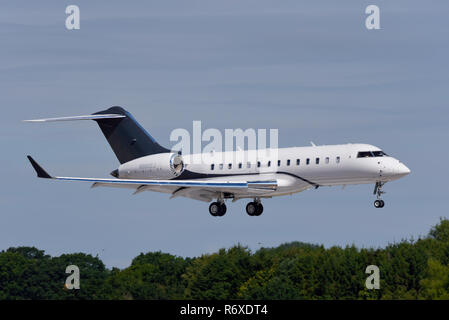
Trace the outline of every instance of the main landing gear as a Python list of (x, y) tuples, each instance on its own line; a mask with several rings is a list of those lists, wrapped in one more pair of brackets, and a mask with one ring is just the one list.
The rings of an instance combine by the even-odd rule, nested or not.
[[(225, 204), (223, 198), (219, 198), (216, 202), (212, 202), (209, 207), (209, 211), (211, 215), (215, 217), (219, 216), (223, 216), (226, 212), (227, 209)], [(249, 202), (246, 207), (246, 212), (251, 216), (259, 216), (262, 214), (263, 210), (263, 206), (259, 198), (256, 198), (253, 202)]]
[(386, 182), (382, 182), (378, 181), (380, 182), (376, 182), (374, 192), (373, 194), (377, 196), (377, 200), (374, 201), (374, 207), (377, 208), (383, 208), (385, 203), (381, 198), (381, 195), (385, 193), (386, 192), (382, 191), (382, 188), (385, 183)]
[(223, 202), (212, 202), (209, 207), (209, 211), (212, 216), (223, 216), (226, 212), (227, 209), (225, 203)]
[(259, 199), (255, 199), (255, 201), (253, 202), (249, 202), (246, 207), (246, 211), (248, 215), (253, 216), (259, 216), (262, 214), (263, 210), (263, 206), (260, 201)]

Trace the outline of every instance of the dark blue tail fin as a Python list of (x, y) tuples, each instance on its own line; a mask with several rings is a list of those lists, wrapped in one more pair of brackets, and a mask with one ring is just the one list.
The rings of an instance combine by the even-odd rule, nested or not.
[(147, 155), (169, 152), (171, 151), (158, 144), (150, 134), (144, 129), (138, 123), (129, 112), (118, 106), (114, 106), (106, 110), (94, 113), (95, 115), (100, 114), (117, 114), (124, 115), (124, 118), (100, 119), (95, 119), (115, 154), (121, 164)]

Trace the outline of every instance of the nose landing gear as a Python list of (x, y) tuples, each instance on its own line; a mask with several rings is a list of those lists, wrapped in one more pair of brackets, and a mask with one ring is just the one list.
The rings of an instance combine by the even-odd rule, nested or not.
[(384, 195), (385, 191), (382, 191), (382, 188), (385, 183), (386, 182), (382, 182), (378, 181), (379, 182), (376, 182), (373, 194), (377, 196), (377, 200), (374, 201), (374, 207), (377, 208), (383, 208), (385, 203), (382, 199), (380, 199), (383, 193)]
[(375, 200), (374, 202), (374, 206), (377, 208), (381, 208), (384, 207), (384, 201), (382, 200)]

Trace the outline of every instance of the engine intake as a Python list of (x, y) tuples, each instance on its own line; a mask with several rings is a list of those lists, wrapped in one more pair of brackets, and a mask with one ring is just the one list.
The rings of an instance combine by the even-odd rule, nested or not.
[(183, 172), (184, 168), (184, 163), (181, 155), (177, 154), (173, 154), (170, 159), (170, 167), (172, 170), (175, 176), (178, 176)]

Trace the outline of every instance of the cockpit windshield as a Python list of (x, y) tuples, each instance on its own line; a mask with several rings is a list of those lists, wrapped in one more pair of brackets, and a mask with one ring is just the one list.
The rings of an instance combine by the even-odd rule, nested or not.
[(372, 151), (374, 157), (379, 157), (388, 156), (385, 152), (381, 151)]
[(362, 152), (358, 152), (357, 158), (375, 157), (379, 157), (388, 156), (385, 152), (381, 151), (360, 151)]

